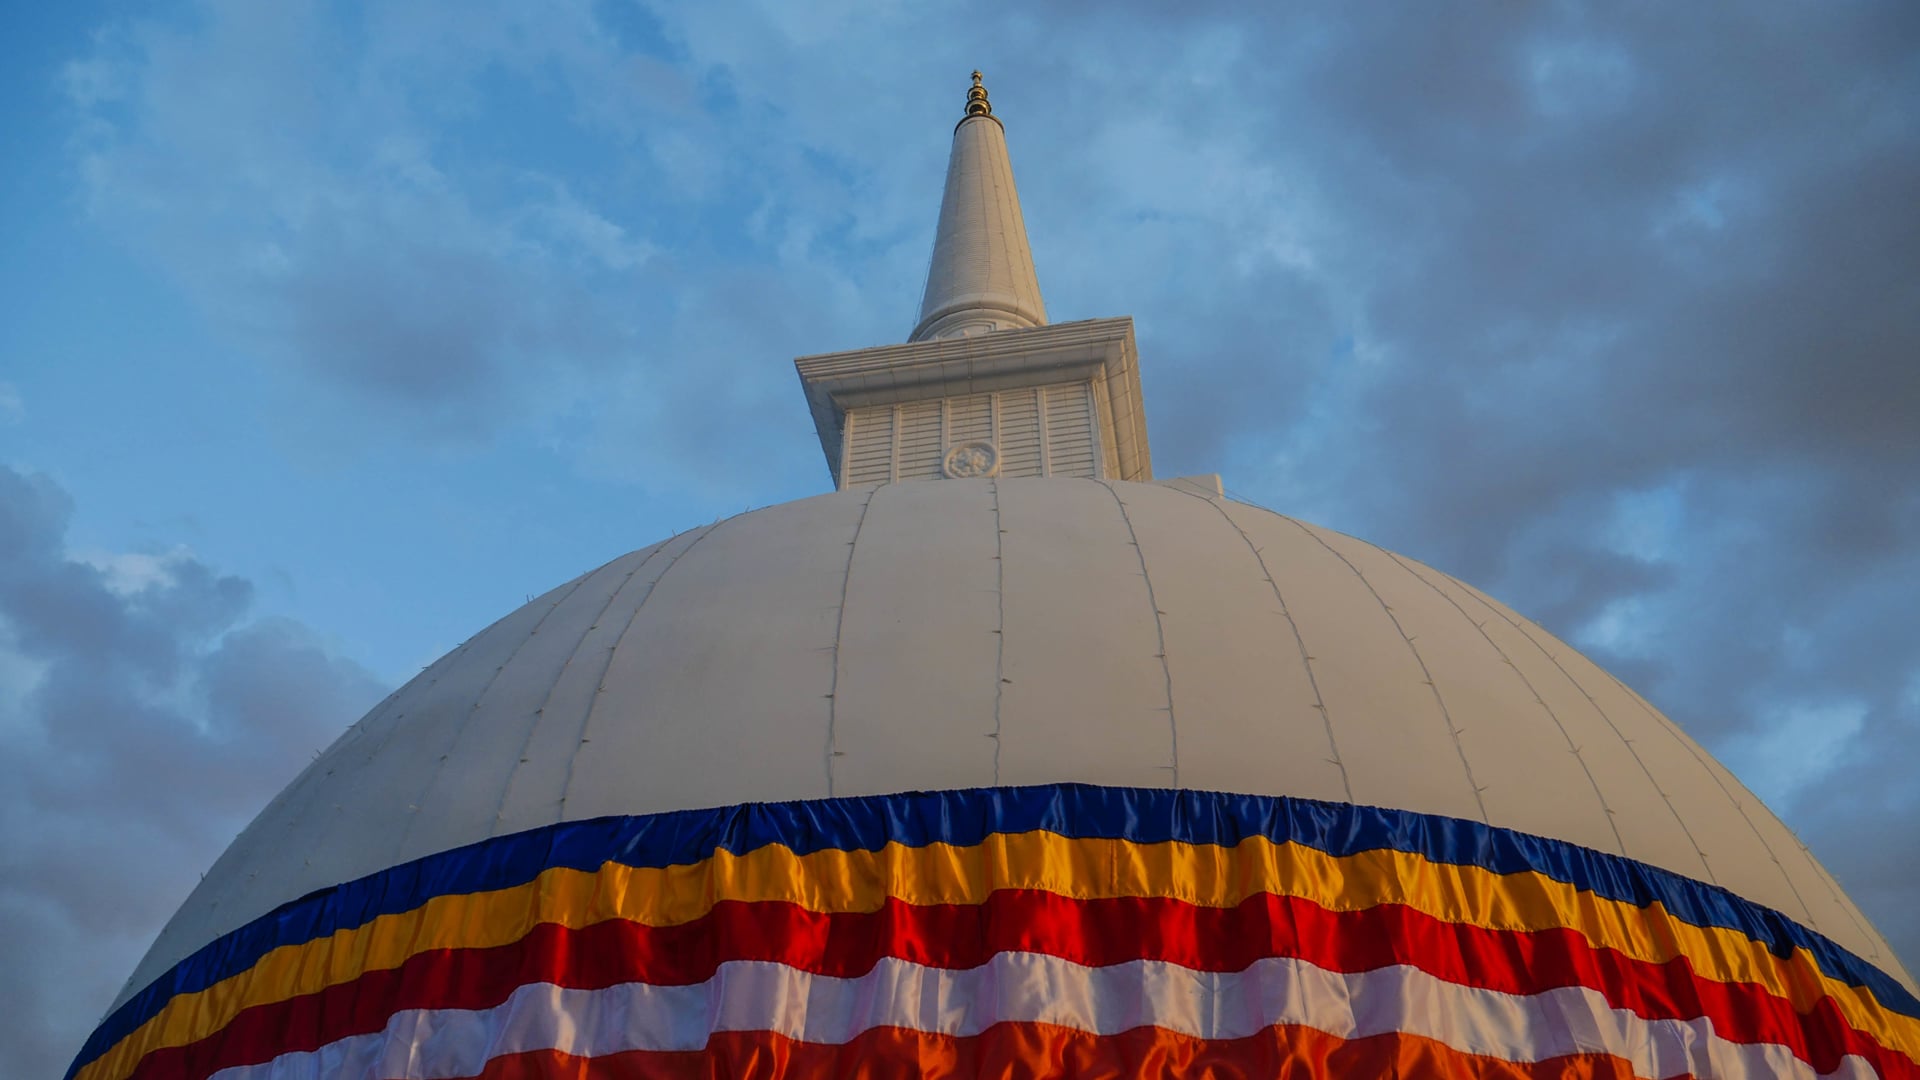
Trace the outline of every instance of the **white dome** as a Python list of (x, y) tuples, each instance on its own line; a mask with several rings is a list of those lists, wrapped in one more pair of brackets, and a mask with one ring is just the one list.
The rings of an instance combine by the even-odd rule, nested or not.
[(1468, 818), (1619, 854), (1721, 886), (1800, 921), (1914, 987), (1885, 942), (1790, 831), (1702, 748), (1615, 679), (1540, 628), (1459, 581), (1388, 551), (1251, 506), (1158, 484), (1052, 479), (907, 483), (833, 493), (743, 514), (616, 559), (512, 612), (398, 690), (326, 751), (240, 835), (156, 941), (122, 999), (200, 946), (293, 898), (437, 851), (562, 820), (777, 800), (1064, 781), (1299, 796)]

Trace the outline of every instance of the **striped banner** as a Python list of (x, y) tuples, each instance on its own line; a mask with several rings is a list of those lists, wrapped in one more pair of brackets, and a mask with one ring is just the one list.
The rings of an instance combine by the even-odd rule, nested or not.
[(1453, 819), (1342, 804), (1198, 792), (1055, 785), (772, 804), (570, 823), (484, 841), (305, 897), (204, 947), (108, 1016), (78, 1056), (68, 1080), (371, 1078), (786, 1076), (1265, 1076), (1920, 1077), (1920, 1001), (1885, 973), (1781, 915), (1685, 877), (1568, 844)]

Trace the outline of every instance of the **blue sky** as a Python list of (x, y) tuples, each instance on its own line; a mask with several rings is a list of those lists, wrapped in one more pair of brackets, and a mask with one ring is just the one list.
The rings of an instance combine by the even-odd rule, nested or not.
[(795, 355), (900, 341), (913, 321), (966, 72), (980, 66), (1006, 123), (1048, 311), (1057, 319), (1135, 317), (1157, 472), (1219, 472), (1240, 497), (1377, 541), (1480, 585), (1595, 656), (1710, 745), (1803, 834), (1913, 964), (1920, 956), (1920, 784), (1920, 486), (1920, 19), (1910, 4), (1750, 5), (1739, 12), (1581, 4), (1264, 12), (1200, 5), (913, 6), (881, 4), (227, 3), (13, 5), (0, 44), (0, 876), (0, 1073), (56, 1073), (198, 872), (267, 797), (376, 698), (522, 600), (609, 558), (724, 514), (822, 491), (829, 482), (789, 361)]

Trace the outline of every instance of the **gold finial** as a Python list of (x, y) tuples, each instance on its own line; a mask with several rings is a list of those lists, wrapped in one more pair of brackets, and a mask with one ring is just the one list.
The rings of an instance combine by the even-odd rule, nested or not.
[(975, 70), (972, 74), (972, 85), (967, 94), (966, 117), (981, 116), (992, 116), (992, 107), (988, 100), (988, 93), (982, 84), (983, 77), (981, 71)]

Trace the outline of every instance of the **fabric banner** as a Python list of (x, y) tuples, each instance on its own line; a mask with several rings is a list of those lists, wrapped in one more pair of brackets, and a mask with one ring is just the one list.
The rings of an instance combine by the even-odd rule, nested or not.
[(1887, 974), (1789, 919), (1717, 888), (1614, 855), (1457, 819), (1307, 800), (1146, 789), (1051, 785), (768, 804), (568, 823), (483, 841), (304, 897), (202, 948), (112, 1013), (81, 1051), (68, 1080), (287, 1080), (310, 1077), (466, 1078), (801, 1076), (1820, 1076), (1920, 1078), (1920, 1001)]

